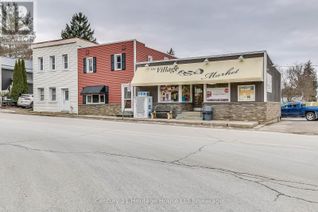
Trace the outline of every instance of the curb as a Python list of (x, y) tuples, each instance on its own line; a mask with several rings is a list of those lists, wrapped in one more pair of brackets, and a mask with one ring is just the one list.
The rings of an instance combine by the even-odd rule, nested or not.
[(0, 112), (5, 113), (17, 114), (22, 115), (27, 115), (42, 116), (53, 117), (76, 118), (80, 119), (101, 120), (105, 120), (123, 122), (139, 123), (158, 124), (180, 125), (183, 126), (192, 126), (212, 128), (229, 128), (248, 129), (252, 129), (258, 126), (258, 123), (254, 122), (239, 123), (233, 122), (224, 121), (208, 122), (202, 122), (182, 120), (177, 120), (155, 119), (140, 119), (130, 118), (124, 117), (126, 118), (107, 116), (108, 117), (102, 116), (77, 115), (65, 113), (55, 113), (37, 112), (29, 111), (31, 112), (22, 113), (18, 111), (9, 110), (5, 111), (0, 110)]

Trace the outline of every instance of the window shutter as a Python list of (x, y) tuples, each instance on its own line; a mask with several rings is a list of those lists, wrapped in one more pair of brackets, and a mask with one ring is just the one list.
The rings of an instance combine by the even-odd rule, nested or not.
[(83, 95), (83, 104), (86, 104), (86, 95)]
[(96, 57), (93, 57), (93, 73), (96, 73), (97, 68), (96, 65), (97, 64), (96, 61)]
[(86, 58), (83, 58), (83, 73), (86, 73)]
[(114, 60), (114, 55), (111, 55), (111, 71), (114, 71), (115, 67)]
[(126, 70), (126, 53), (123, 53), (122, 56), (122, 70)]

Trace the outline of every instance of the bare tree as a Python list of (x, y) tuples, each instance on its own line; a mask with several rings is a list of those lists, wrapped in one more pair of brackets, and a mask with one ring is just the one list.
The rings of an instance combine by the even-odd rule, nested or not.
[[(33, 31), (33, 19), (30, 13), (27, 14), (26, 17), (20, 17), (18, 13), (18, 5), (15, 3), (7, 3), (7, 5), (3, 4), (1, 6), (1, 14), (3, 35), (0, 36), (0, 56), (5, 56), (9, 57), (30, 59), (32, 56), (31, 44), (32, 44), (35, 38)], [(12, 12), (8, 12), (8, 8), (10, 8)]]
[(282, 93), (283, 97), (287, 98), (288, 102), (294, 99), (300, 99), (304, 101), (316, 101), (317, 91), (317, 76), (315, 71), (310, 61), (309, 61), (304, 64), (299, 64), (289, 68), (289, 69), (284, 72), (282, 79), (282, 88), (283, 86)]

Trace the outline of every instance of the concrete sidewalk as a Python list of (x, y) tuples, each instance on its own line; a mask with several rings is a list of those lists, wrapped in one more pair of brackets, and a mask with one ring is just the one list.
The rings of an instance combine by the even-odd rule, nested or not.
[(137, 122), (166, 124), (187, 125), (195, 126), (216, 127), (220, 127), (241, 128), (253, 128), (257, 126), (258, 126), (258, 122), (240, 121), (215, 120), (211, 121), (191, 120), (183, 120), (169, 119), (171, 120), (165, 119), (150, 119), (132, 118), (108, 116), (104, 116), (84, 115), (80, 115), (77, 117), (93, 119), (107, 120), (126, 121)]
[(124, 117), (108, 116), (86, 115), (76, 115), (65, 113), (60, 113), (40, 112), (36, 112), (29, 110), (18, 108), (0, 108), (0, 112), (7, 113), (11, 113), (29, 115), (49, 116), (60, 117), (78, 118), (89, 119), (104, 120), (132, 122), (147, 123), (163, 124), (178, 125), (196, 126), (209, 127), (233, 128), (242, 128), (249, 129), (254, 128), (258, 126), (258, 122), (242, 121), (217, 120), (210, 121), (196, 120), (183, 120), (169, 119), (171, 120), (165, 119), (141, 119)]

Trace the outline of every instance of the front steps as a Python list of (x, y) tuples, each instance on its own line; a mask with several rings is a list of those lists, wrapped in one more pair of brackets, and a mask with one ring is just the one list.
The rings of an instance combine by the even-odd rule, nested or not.
[(176, 119), (179, 120), (202, 120), (202, 113), (198, 111), (183, 111), (183, 112), (177, 115)]

